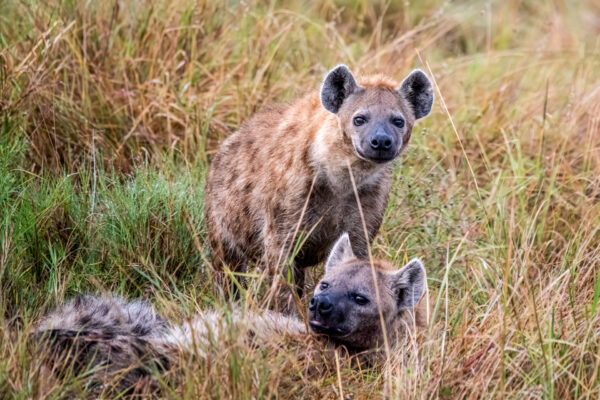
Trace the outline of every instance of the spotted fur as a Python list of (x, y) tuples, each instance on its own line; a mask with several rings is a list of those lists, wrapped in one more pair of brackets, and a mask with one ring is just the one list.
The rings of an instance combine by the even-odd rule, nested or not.
[(422, 327), (428, 325), (428, 303), (426, 275), (422, 262), (416, 258), (400, 269), (389, 263), (375, 259), (372, 264), (367, 260), (357, 258), (352, 249), (348, 235), (344, 234), (338, 239), (327, 260), (325, 274), (315, 289), (314, 295), (309, 305), (309, 323), (312, 330), (326, 334), (330, 340), (356, 350), (363, 350), (385, 345), (384, 334), (386, 331), (389, 343), (395, 343), (414, 327)]
[[(353, 354), (383, 345), (383, 331), (375, 304), (380, 304), (388, 337), (392, 345), (406, 334), (406, 330), (426, 323), (426, 284), (421, 264), (413, 262), (401, 270), (381, 261), (375, 261), (376, 282), (372, 280), (372, 271), (369, 262), (359, 260), (352, 252), (348, 236), (343, 235), (330, 254), (325, 275), (315, 291), (315, 299), (330, 294), (347, 298), (349, 294), (358, 293), (370, 297), (373, 303), (368, 307), (351, 302), (340, 302), (334, 318), (326, 319), (316, 310), (309, 310), (309, 332), (306, 324), (298, 318), (267, 310), (261, 312), (236, 310), (230, 313), (212, 310), (203, 311), (191, 319), (179, 324), (167, 321), (160, 317), (147, 302), (139, 300), (128, 301), (118, 297), (83, 295), (78, 296), (43, 317), (32, 338), (38, 347), (37, 354), (43, 358), (44, 364), (59, 374), (71, 369), (76, 373), (92, 371), (91, 379), (98, 389), (108, 382), (113, 382), (119, 391), (128, 391), (136, 394), (157, 392), (158, 388), (155, 376), (164, 375), (183, 363), (182, 358), (191, 355), (205, 357), (212, 344), (231, 338), (232, 324), (240, 345), (250, 342), (256, 345), (280, 344), (283, 336), (305, 338), (311, 332), (324, 341), (323, 351), (342, 344)], [(380, 303), (376, 303), (375, 282), (379, 288), (381, 296)], [(416, 273), (411, 281), (411, 274), (406, 274), (407, 269)], [(343, 336), (335, 329), (343, 328)]]
[(116, 382), (115, 387), (119, 392), (145, 394), (156, 392), (160, 386), (155, 379), (156, 373), (164, 373), (180, 365), (185, 354), (204, 357), (211, 344), (217, 343), (230, 332), (229, 324), (233, 324), (240, 333), (238, 337), (240, 344), (249, 340), (258, 343), (265, 343), (283, 335), (306, 335), (305, 324), (297, 319), (268, 310), (261, 312), (235, 310), (229, 317), (223, 312), (208, 310), (197, 315), (192, 319), (179, 324), (164, 321), (149, 304), (141, 300), (128, 301), (118, 297), (86, 295), (80, 295), (43, 317), (32, 338), (42, 348), (39, 352), (45, 364), (60, 375), (68, 371), (78, 374), (88, 371), (92, 373), (92, 381), (99, 390), (103, 383)]

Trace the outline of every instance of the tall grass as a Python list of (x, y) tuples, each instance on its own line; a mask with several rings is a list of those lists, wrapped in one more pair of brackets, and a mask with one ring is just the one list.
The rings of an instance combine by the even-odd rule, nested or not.
[[(428, 269), (433, 319), (430, 328), (399, 349), (385, 365), (364, 369), (326, 359), (307, 359), (306, 342), (264, 350), (216, 343), (210, 361), (191, 360), (183, 367), (184, 383), (166, 389), (169, 397), (278, 397), (369, 398), (387, 395), (396, 398), (598, 398), (600, 394), (600, 246), (600, 62), (597, 36), (600, 31), (600, 6), (595, 1), (407, 2), (328, 1), (310, 4), (295, 0), (266, 2), (144, 1), (83, 2), (54, 0), (43, 2), (8, 0), (0, 3), (0, 306), (0, 393), (2, 398), (59, 397), (86, 393), (85, 380), (75, 376), (58, 383), (39, 378), (35, 356), (26, 347), (27, 334), (38, 315), (81, 290), (150, 298), (162, 313), (177, 320), (205, 307), (229, 308), (228, 303), (213, 293), (202, 217), (204, 175), (217, 145), (248, 116), (271, 102), (288, 101), (318, 87), (325, 70), (342, 61), (361, 73), (383, 72), (400, 79), (416, 66), (433, 75), (438, 88), (434, 112), (413, 131), (412, 146), (397, 167), (392, 197), (373, 252), (399, 264), (413, 255), (423, 258)], [(250, 308), (260, 300), (250, 293), (245, 300)]]

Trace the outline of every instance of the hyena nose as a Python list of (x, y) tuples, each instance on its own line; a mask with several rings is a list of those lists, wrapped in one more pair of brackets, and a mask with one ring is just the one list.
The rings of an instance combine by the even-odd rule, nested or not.
[(309, 311), (317, 311), (321, 316), (326, 316), (332, 312), (333, 308), (333, 304), (327, 295), (317, 295), (312, 298), (309, 303)]
[(392, 137), (387, 134), (378, 132), (373, 135), (370, 140), (370, 146), (375, 150), (387, 150), (391, 149), (392, 145)]
[(318, 306), (318, 310), (321, 315), (325, 316), (329, 314), (330, 314), (333, 309), (333, 305), (328, 296), (324, 296), (319, 302)]

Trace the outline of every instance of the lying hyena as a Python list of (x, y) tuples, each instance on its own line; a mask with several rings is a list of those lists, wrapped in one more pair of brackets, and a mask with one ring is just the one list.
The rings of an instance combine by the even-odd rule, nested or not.
[[(233, 331), (240, 344), (251, 342), (258, 345), (281, 344), (283, 336), (306, 337), (308, 333), (304, 321), (272, 311), (256, 312), (235, 312), (227, 324), (223, 314), (215, 311), (204, 311), (191, 320), (179, 325), (166, 322), (144, 301), (127, 301), (122, 299), (84, 295), (76, 298), (44, 317), (38, 328), (35, 336), (44, 346), (40, 354), (45, 354), (45, 364), (50, 364), (55, 371), (72, 368), (76, 371), (90, 371), (89, 367), (98, 366), (94, 378), (98, 383), (116, 379), (120, 389), (140, 387), (152, 383), (153, 370), (166, 371), (181, 365), (186, 354), (204, 356), (209, 349), (209, 344), (219, 342)], [(348, 235), (344, 234), (336, 243), (326, 262), (326, 272), (309, 304), (308, 322), (311, 330), (326, 342), (325, 350), (333, 346), (343, 345), (352, 353), (376, 348), (383, 343), (383, 331), (380, 316), (381, 311), (389, 342), (394, 345), (412, 326), (422, 326), (427, 323), (426, 276), (422, 263), (416, 258), (399, 270), (384, 262), (374, 262), (373, 266), (354, 255)]]
[[(205, 211), (214, 266), (219, 268), (223, 262), (235, 271), (244, 271), (248, 262), (253, 261), (276, 267), (289, 259), (295, 241), (299, 239), (298, 231), (303, 233), (303, 243), (293, 261), (294, 280), (302, 289), (304, 278), (304, 268), (323, 261), (333, 242), (343, 232), (348, 232), (354, 252), (360, 257), (367, 258), (367, 249), (379, 229), (388, 200), (392, 176), (392, 163), (408, 145), (414, 123), (429, 114), (434, 98), (430, 81), (422, 71), (416, 69), (400, 84), (382, 76), (371, 76), (357, 81), (346, 66), (341, 65), (328, 72), (319, 94), (315, 92), (287, 105), (274, 106), (244, 122), (238, 131), (224, 141), (212, 162), (205, 191)], [(350, 166), (368, 231), (368, 241), (365, 236), (350, 173)]]

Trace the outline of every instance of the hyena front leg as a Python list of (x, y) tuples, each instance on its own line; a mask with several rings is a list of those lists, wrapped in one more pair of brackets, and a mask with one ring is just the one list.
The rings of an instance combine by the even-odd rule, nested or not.
[(304, 269), (299, 267), (293, 262), (279, 266), (279, 273), (275, 275), (276, 286), (272, 287), (276, 290), (274, 306), (275, 310), (288, 315), (298, 315), (300, 311), (303, 307), (301, 302), (302, 294), (302, 290), (304, 286)]
[[(232, 293), (234, 298), (239, 298), (240, 292), (238, 286), (230, 277), (230, 273), (246, 273), (247, 261), (236, 248), (214, 238), (211, 238), (212, 244), (212, 274), (215, 292), (222, 290), (227, 297)], [(234, 277), (242, 286), (245, 282), (241, 276)]]
[(304, 268), (299, 267), (291, 258), (292, 255), (291, 244), (286, 241), (281, 241), (277, 236), (268, 236), (266, 243), (264, 266), (268, 266), (265, 270), (272, 278), (272, 283), (270, 288), (268, 297), (270, 302), (275, 310), (287, 314), (296, 314), (299, 307), (301, 310), (300, 301), (305, 280)]
[[(348, 209), (346, 213), (347, 217), (345, 221), (346, 230), (349, 234), (351, 244), (356, 256), (361, 259), (368, 259), (369, 254), (368, 250), (379, 231), (387, 204), (389, 198), (389, 194), (388, 190), (377, 186), (366, 186), (358, 189), (361, 207), (361, 211), (355, 202)], [(365, 224), (367, 232), (364, 230)]]

